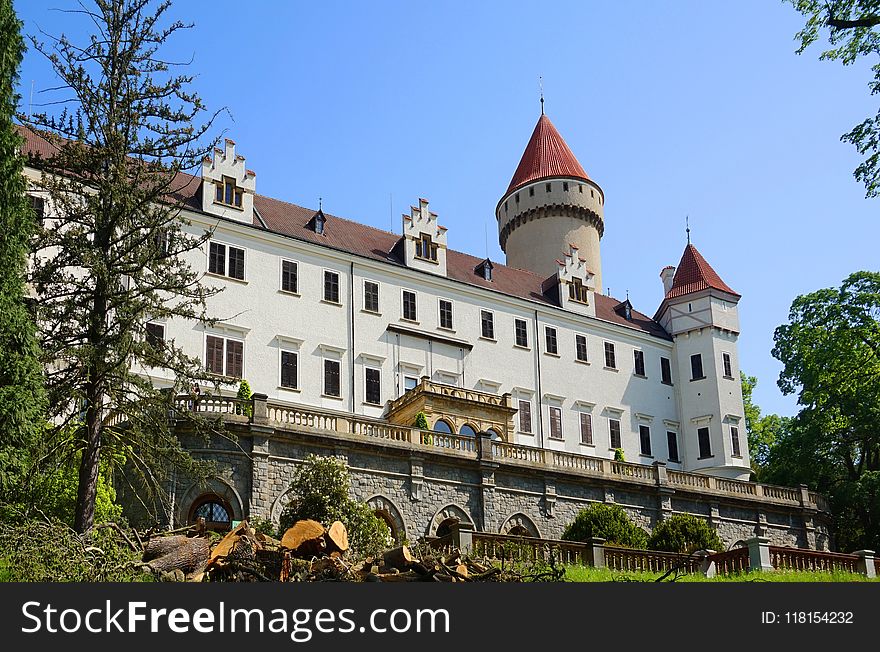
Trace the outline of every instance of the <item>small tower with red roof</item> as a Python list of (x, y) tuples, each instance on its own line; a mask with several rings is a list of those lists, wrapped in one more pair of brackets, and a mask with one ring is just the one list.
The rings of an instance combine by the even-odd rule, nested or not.
[(748, 480), (750, 469), (737, 350), (739, 330), (738, 309), (739, 294), (726, 284), (690, 241), (686, 247), (677, 268), (665, 267), (660, 274), (664, 287), (664, 298), (654, 317), (674, 339), (674, 364), (678, 370), (673, 375), (679, 385), (678, 389), (681, 439), (679, 445), (684, 467), (734, 479)]
[(574, 245), (590, 273), (595, 290), (602, 291), (602, 281), (599, 242), (604, 230), (604, 192), (588, 176), (548, 117), (542, 113), (507, 190), (496, 207), (500, 246), (506, 254), (507, 265), (531, 271), (546, 277), (556, 274), (559, 261)]

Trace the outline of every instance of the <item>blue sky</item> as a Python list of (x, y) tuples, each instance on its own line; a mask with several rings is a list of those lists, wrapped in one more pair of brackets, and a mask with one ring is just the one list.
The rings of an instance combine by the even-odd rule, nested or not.
[[(177, 0), (170, 15), (196, 24), (167, 47), (168, 58), (193, 59), (194, 85), (210, 108), (229, 108), (219, 123), (257, 174), (257, 192), (314, 208), (321, 196), (326, 211), (399, 233), (401, 213), (420, 197), (427, 197), (449, 231), (449, 246), (480, 256), (487, 254), (503, 262), (493, 215), (539, 115), (538, 77), (543, 75), (547, 113), (590, 176), (604, 188), (606, 229), (602, 243), (603, 281), (615, 297), (629, 296), (637, 309), (652, 315), (662, 297), (659, 269), (677, 263), (685, 245), (684, 218), (689, 214), (693, 242), (728, 284), (741, 293), (740, 359), (743, 370), (760, 378), (755, 398), (765, 412), (796, 413), (795, 398), (782, 396), (775, 384), (781, 366), (771, 355), (773, 329), (786, 321), (790, 304), (798, 294), (837, 285), (854, 270), (879, 270), (880, 200), (864, 200), (864, 188), (851, 177), (859, 155), (838, 137), (877, 109), (867, 90), (870, 61), (848, 67), (818, 60), (819, 46), (797, 57), (794, 36), (803, 21), (790, 5), (764, 0), (729, 2), (380, 2), (249, 2)], [(90, 27), (81, 17), (51, 10), (75, 6), (74, 0), (14, 0), (27, 32), (65, 33), (80, 42)], [(43, 91), (58, 84), (40, 54), (28, 51), (21, 72), (22, 107), (48, 99)]]

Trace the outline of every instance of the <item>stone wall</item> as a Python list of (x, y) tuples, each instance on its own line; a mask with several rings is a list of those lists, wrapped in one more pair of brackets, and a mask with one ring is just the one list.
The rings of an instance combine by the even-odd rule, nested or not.
[(180, 478), (173, 485), (175, 523), (185, 523), (191, 516), (191, 506), (206, 491), (219, 495), (231, 506), (233, 519), (260, 517), (277, 521), (287, 500), (286, 492), (296, 467), (308, 454), (333, 455), (346, 460), (351, 470), (353, 495), (367, 502), (391, 524), (397, 536), (412, 541), (424, 536), (433, 536), (445, 519), (453, 518), (472, 524), (477, 530), (506, 533), (517, 526), (531, 535), (558, 539), (579, 510), (594, 502), (617, 503), (623, 507), (638, 525), (649, 531), (662, 519), (676, 513), (690, 513), (708, 519), (727, 546), (758, 534), (769, 538), (772, 544), (827, 549), (831, 544), (828, 534), (829, 515), (805, 505), (782, 506), (751, 496), (717, 496), (665, 486), (617, 480), (586, 478), (554, 469), (519, 467), (501, 460), (470, 459), (442, 451), (425, 452), (414, 447), (378, 441), (346, 441), (342, 435), (329, 436), (309, 429), (282, 431), (251, 424), (239, 426), (235, 443), (220, 438), (206, 447), (203, 442), (188, 442), (196, 456), (216, 463), (216, 477), (206, 489)]

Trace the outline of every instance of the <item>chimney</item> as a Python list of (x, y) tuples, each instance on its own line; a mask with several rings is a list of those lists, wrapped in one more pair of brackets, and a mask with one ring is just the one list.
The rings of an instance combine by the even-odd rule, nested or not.
[(664, 296), (669, 292), (672, 287), (674, 275), (676, 270), (675, 266), (667, 266), (662, 269), (660, 273), (660, 277), (663, 283), (664, 291)]

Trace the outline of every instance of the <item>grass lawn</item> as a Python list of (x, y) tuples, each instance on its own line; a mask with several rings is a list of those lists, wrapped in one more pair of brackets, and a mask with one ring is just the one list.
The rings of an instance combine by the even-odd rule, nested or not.
[[(676, 581), (681, 582), (759, 582), (763, 581), (778, 582), (863, 582), (880, 581), (880, 577), (870, 580), (863, 575), (843, 572), (770, 571), (772, 572), (753, 572), (729, 576), (717, 576), (711, 579), (698, 574), (681, 575)], [(644, 582), (651, 582), (657, 580), (664, 573), (636, 572), (622, 572), (578, 566), (568, 566), (566, 570), (565, 581), (580, 582), (639, 581)]]

